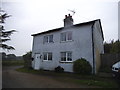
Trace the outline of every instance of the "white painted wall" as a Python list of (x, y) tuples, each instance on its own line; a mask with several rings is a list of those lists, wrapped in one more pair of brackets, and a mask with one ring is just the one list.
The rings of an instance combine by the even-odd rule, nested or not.
[[(83, 58), (84, 58), (90, 62), (91, 66), (93, 66), (93, 60), (92, 43), (92, 32), (91, 34), (92, 29), (92, 27), (91, 29), (92, 24), (88, 24), (86, 25), (78, 26), (74, 26), (71, 28), (59, 30), (60, 31), (50, 33), (48, 34), (43, 34), (35, 36), (34, 36), (33, 40), (33, 44), (32, 57), (36, 56), (35, 55), (35, 53), (41, 53), (42, 57), (43, 55), (43, 52), (52, 52), (53, 56), (53, 60), (51, 61), (43, 61), (43, 57), (41, 59), (42, 63), (41, 61), (40, 67), (41, 69), (54, 70), (54, 68), (58, 66), (62, 66), (63, 67), (65, 71), (69, 72), (73, 72), (73, 67), (72, 69), (73, 64), (71, 63), (60, 63), (60, 52), (68, 51), (72, 51), (72, 60), (74, 61), (82, 57)], [(65, 42), (60, 42), (60, 33), (65, 32), (67, 31), (72, 31), (73, 39), (73, 41)], [(43, 39), (45, 35), (51, 35), (49, 34), (53, 34), (53, 39), (54, 43), (49, 43), (45, 44), (43, 43)], [(102, 43), (100, 42), (100, 43), (99, 47), (101, 48)], [(33, 60), (33, 65), (32, 65), (34, 68), (34, 62)], [(96, 37), (96, 36), (97, 35), (93, 36)], [(98, 43), (99, 43), (99, 42), (95, 41)], [(97, 33), (99, 32), (94, 32)], [(96, 39), (97, 41), (97, 38)]]
[[(42, 60), (42, 63), (40, 67), (43, 69), (54, 70), (54, 68), (60, 65), (61, 66), (65, 69), (65, 71), (71, 72), (73, 71), (72, 68), (73, 64), (71, 63), (59, 63), (61, 58), (60, 57), (60, 52), (68, 51), (72, 51), (72, 58), (74, 62), (77, 59), (82, 58), (80, 57), (87, 59), (90, 63), (92, 66), (92, 58), (93, 60), (92, 53), (92, 48), (91, 31), (91, 25), (84, 25), (86, 26), (75, 27), (67, 29), (64, 29), (60, 31), (47, 34), (39, 35), (38, 35), (34, 37), (33, 46), (32, 55), (34, 58), (35, 53), (41, 53), (43, 56), (43, 52), (52, 52), (53, 54), (53, 60), (51, 61), (43, 61), (43, 57), (41, 60)], [(73, 41), (65, 42), (60, 42), (60, 33), (65, 32), (67, 31), (72, 31), (73, 39)], [(49, 34), (53, 34), (53, 39), (54, 43), (51, 43), (43, 44), (43, 39), (45, 35), (51, 35)], [(33, 66), (34, 68), (34, 65)]]
[(100, 26), (100, 22), (98, 21), (96, 21), (93, 28), (94, 37), (93, 35), (94, 39), (94, 48), (95, 56), (94, 54), (95, 62), (95, 69), (96, 73), (95, 71), (96, 74), (99, 68), (100, 68), (101, 62), (100, 54), (103, 54), (104, 52), (103, 38), (101, 34), (102, 34)]

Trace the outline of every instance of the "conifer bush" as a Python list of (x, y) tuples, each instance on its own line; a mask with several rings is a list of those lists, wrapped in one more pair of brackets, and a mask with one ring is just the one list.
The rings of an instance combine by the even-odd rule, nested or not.
[(80, 59), (79, 59), (73, 62), (73, 70), (75, 73), (82, 74), (91, 74), (92, 70), (92, 68), (90, 64), (86, 59), (82, 58)]

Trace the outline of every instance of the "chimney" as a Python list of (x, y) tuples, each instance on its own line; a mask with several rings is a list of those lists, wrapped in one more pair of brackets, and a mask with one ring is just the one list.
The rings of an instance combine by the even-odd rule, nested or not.
[(64, 23), (64, 27), (68, 27), (73, 25), (73, 19), (71, 15), (69, 14), (67, 15), (69, 16), (65, 15)]

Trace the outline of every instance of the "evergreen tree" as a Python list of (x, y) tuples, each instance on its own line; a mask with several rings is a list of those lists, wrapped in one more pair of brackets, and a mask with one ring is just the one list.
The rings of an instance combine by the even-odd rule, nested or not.
[(104, 52), (107, 53), (120, 53), (120, 41), (118, 40), (114, 41), (113, 39), (110, 43), (106, 43), (105, 41), (104, 46)]
[(5, 19), (11, 16), (7, 14), (7, 13), (0, 9), (0, 48), (4, 49), (5, 51), (5, 49), (8, 50), (12, 50), (16, 49), (12, 46), (7, 45), (5, 42), (11, 40), (10, 36), (12, 35), (10, 34), (14, 34), (12, 33), (16, 31), (14, 30), (5, 30), (4, 23), (5, 25)]

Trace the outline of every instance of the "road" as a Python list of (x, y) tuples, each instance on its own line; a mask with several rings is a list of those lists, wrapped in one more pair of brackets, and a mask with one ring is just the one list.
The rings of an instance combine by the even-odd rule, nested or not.
[(3, 67), (3, 72), (2, 77), (3, 75), (2, 80), (3, 78), (2, 83), (2, 88), (90, 88), (90, 86), (78, 85), (79, 84), (69, 83), (61, 82), (57, 80), (54, 79), (55, 77), (46, 76), (33, 74), (27, 73), (25, 73), (19, 72), (14, 69), (19, 68), (21, 67), (17, 66), (13, 66), (11, 67)]

